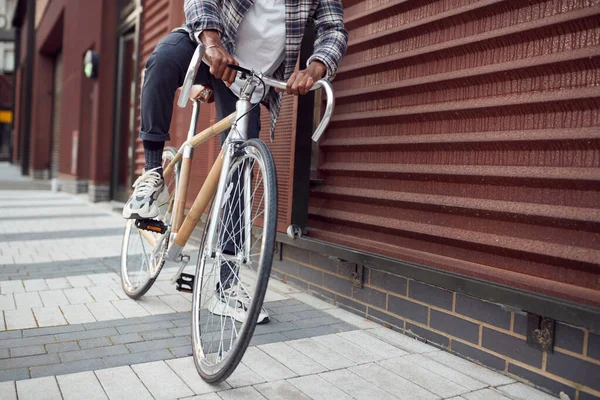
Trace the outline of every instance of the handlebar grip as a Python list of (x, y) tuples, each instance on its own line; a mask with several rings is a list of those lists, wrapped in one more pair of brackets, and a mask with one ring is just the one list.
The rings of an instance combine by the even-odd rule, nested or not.
[(205, 50), (205, 47), (201, 42), (197, 47), (194, 53), (185, 76), (180, 95), (177, 103), (180, 108), (185, 108), (188, 99), (190, 94), (191, 89), (194, 83), (197, 72), (199, 67), (202, 62)]
[(330, 82), (326, 80), (322, 79), (315, 83), (311, 89), (311, 90), (315, 90), (321, 88), (325, 91), (327, 98), (325, 111), (321, 120), (321, 121), (312, 136), (312, 141), (318, 142), (321, 136), (324, 132), (332, 116), (335, 105), (335, 99), (332, 86)]

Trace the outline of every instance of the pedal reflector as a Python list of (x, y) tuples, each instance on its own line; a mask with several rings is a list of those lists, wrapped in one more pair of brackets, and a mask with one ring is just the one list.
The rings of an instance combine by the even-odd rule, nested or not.
[(146, 230), (152, 232), (163, 234), (167, 231), (167, 226), (162, 222), (157, 220), (147, 219), (141, 220), (136, 220), (134, 225), (140, 229)]

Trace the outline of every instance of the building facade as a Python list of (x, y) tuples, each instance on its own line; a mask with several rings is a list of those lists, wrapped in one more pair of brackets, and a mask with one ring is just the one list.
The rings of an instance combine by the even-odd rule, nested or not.
[[(372, 320), (555, 393), (561, 392), (576, 400), (600, 399), (600, 224), (600, 2), (593, 0), (376, 2), (360, 0), (344, 0), (345, 18), (350, 35), (349, 49), (334, 83), (337, 105), (331, 125), (319, 145), (310, 145), (310, 133), (320, 112), (319, 97), (285, 98), (274, 142), (269, 144), (275, 158), (279, 183), (278, 252), (272, 275)], [(64, 189), (74, 192), (88, 190), (91, 200), (127, 198), (130, 185), (143, 168), (143, 150), (139, 139), (139, 89), (145, 62), (159, 39), (183, 22), (183, 0), (154, 0), (110, 2), (102, 0), (73, 15), (77, 2), (50, 0), (36, 30), (36, 57), (46, 57), (46, 68), (34, 67), (34, 75), (56, 71), (58, 48), (45, 45), (58, 20), (66, 26), (75, 14), (80, 22), (90, 13), (96, 20), (90, 20), (71, 57), (72, 39), (62, 35), (62, 74), (58, 175)], [(52, 177), (52, 107), (34, 97), (31, 137), (31, 175)], [(190, 203), (219, 150), (216, 139), (195, 151)], [(176, 109), (171, 128), (172, 146), (182, 144), (188, 128), (190, 109)], [(100, 53), (100, 70), (97, 80), (83, 79), (82, 56), (91, 47)], [(216, 121), (213, 107), (202, 108), (198, 131)], [(292, 223), (301, 227), (304, 236), (292, 240), (284, 233)], [(311, 40), (304, 41), (301, 59), (311, 54)], [(48, 13), (59, 4), (64, 4), (64, 14)], [(32, 85), (47, 84), (50, 75)]]
[(15, 32), (12, 26), (12, 20), (16, 7), (16, 0), (0, 0), (0, 161), (5, 161), (10, 160), (12, 134), (13, 114), (14, 67), (15, 43)]

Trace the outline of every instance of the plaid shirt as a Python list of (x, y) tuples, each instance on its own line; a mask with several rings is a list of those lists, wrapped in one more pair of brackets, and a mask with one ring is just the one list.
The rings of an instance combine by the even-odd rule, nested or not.
[[(308, 60), (309, 65), (314, 59), (322, 62), (327, 68), (326, 78), (332, 80), (340, 62), (346, 51), (348, 34), (344, 26), (342, 5), (340, 0), (286, 0), (286, 36), (285, 59), (273, 75), (274, 78), (285, 81), (291, 76), (295, 69), (305, 28), (310, 19), (314, 20), (315, 38), (313, 55)], [(239, 25), (248, 9), (252, 6), (254, 0), (185, 0), (184, 7), (186, 22), (183, 27), (191, 36), (192, 40), (196, 40), (193, 33), (204, 30), (216, 30), (220, 32), (223, 45), (230, 54), (234, 53), (235, 41)], [(274, 131), (280, 108), (282, 95), (272, 90), (267, 95), (266, 104), (271, 116), (271, 139), (273, 139)]]

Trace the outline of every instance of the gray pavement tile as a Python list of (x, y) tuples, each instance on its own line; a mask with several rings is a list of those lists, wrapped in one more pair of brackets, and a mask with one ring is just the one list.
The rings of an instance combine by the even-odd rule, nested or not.
[[(332, 384), (348, 393), (351, 393), (354, 398), (358, 400), (370, 400), (374, 399), (383, 400), (395, 400), (395, 397), (348, 370), (336, 370), (319, 375)], [(411, 400), (413, 399), (412, 394), (411, 395)], [(436, 397), (432, 395), (434, 400)]]
[[(231, 387), (225, 382), (215, 385), (206, 383), (199, 375), (196, 370), (192, 357), (187, 357), (185, 358), (181, 358), (165, 361), (168, 366), (190, 387), (195, 394), (200, 395), (229, 389)], [(217, 400), (221, 398), (217, 396)]]
[(48, 353), (55, 353), (72, 351), (80, 349), (79, 344), (75, 341), (70, 341), (68, 342), (64, 342), (48, 344), (46, 345), (46, 349)]
[(293, 330), (297, 330), (298, 326), (290, 322), (276, 323), (272, 321), (266, 324), (257, 325), (254, 334), (259, 335), (268, 333), (288, 331)]
[(50, 237), (53, 239), (76, 238), (90, 237), (109, 236), (115, 236), (122, 235), (124, 229), (120, 228), (107, 228), (103, 229), (76, 230), (60, 231), (32, 232), (20, 233), (0, 234), (0, 242), (42, 240), (47, 239)]
[(67, 341), (87, 339), (92, 338), (113, 336), (119, 334), (115, 328), (103, 328), (105, 329), (100, 329), (81, 331), (74, 332), (61, 334), (57, 334), (56, 337), (57, 341)]
[(13, 358), (18, 357), (22, 357), (35, 355), (46, 354), (46, 348), (42, 345), (35, 345), (33, 346), (19, 347), (10, 349), (10, 356)]
[(335, 329), (339, 332), (343, 332), (354, 331), (360, 328), (358, 328), (358, 327), (349, 323), (345, 322), (341, 322), (336, 324), (330, 325), (329, 326)]
[(312, 311), (316, 309), (308, 305), (301, 303), (302, 304), (287, 305), (274, 307), (270, 305), (265, 305), (265, 307), (270, 313), (274, 314), (278, 314), (293, 313), (305, 311)]
[(182, 313), (165, 313), (167, 314), (149, 315), (150, 316), (139, 317), (140, 322), (143, 323), (149, 323), (167, 320), (173, 320), (181, 318)]
[[(438, 375), (428, 371), (424, 371), (414, 364), (415, 370), (405, 374), (403, 369), (383, 368), (389, 364), (382, 363), (381, 365), (373, 364), (367, 364), (349, 368), (350, 371), (392, 394), (396, 396), (401, 396), (406, 393), (411, 393), (411, 399), (420, 400), (433, 400), (439, 398), (436, 396), (450, 397), (462, 394), (468, 392), (468, 389), (460, 386)], [(390, 364), (391, 367), (396, 365)]]
[(8, 382), (4, 382), (0, 383), (0, 392), (2, 395), (4, 400), (17, 400), (16, 386), (14, 381), (6, 381)]
[(338, 333), (338, 330), (331, 326), (321, 326), (317, 327), (287, 331), (281, 332), (288, 340), (293, 340), (307, 338), (315, 337), (332, 334)]
[[(161, 339), (170, 338), (174, 336), (170, 331), (166, 329), (161, 329), (163, 330), (150, 331), (141, 333), (142, 337), (146, 340), (154, 340)], [(190, 333), (188, 329), (188, 334)]]
[(116, 328), (119, 334), (123, 334), (135, 332), (141, 332), (152, 331), (171, 328), (175, 328), (177, 326), (169, 320), (159, 321), (155, 322), (138, 324), (136, 325), (132, 325), (120, 326)]
[(26, 367), (38, 366), (42, 365), (55, 364), (61, 362), (57, 354), (46, 354), (42, 355), (13, 358), (0, 360), (0, 370), (11, 369)]
[(485, 383), (491, 386), (497, 386), (511, 383), (515, 380), (501, 374), (490, 370), (466, 360), (460, 358), (454, 355), (444, 352), (439, 351), (426, 354), (427, 357), (450, 368), (456, 369), (469, 376), (477, 380)]
[(327, 381), (318, 375), (312, 375), (310, 376), (305, 376), (288, 380), (288, 382), (306, 394), (312, 399), (317, 400), (352, 400), (352, 397), (347, 394), (343, 391)]
[[(538, 400), (552, 400), (556, 398), (533, 388), (523, 383), (515, 383), (513, 384), (507, 385), (499, 387), (496, 389), (513, 398), (517, 399)], [(580, 392), (580, 398), (582, 397)]]
[(8, 339), (12, 339), (19, 338), (23, 337), (23, 331), (19, 330), (10, 330), (12, 331), (8, 331), (0, 332), (0, 341)]
[(138, 325), (142, 323), (138, 317), (131, 318), (112, 320), (97, 322), (84, 323), (83, 325), (86, 330), (95, 330), (128, 325)]
[(117, 368), (112, 368), (96, 371), (96, 374), (103, 388), (111, 400), (128, 400), (132, 399), (139, 400), (154, 399), (130, 367), (119, 367)]
[(286, 381), (281, 381), (277, 382), (272, 382), (260, 384), (253, 387), (260, 392), (263, 396), (270, 400), (287, 400), (291, 399), (298, 400), (310, 400), (310, 398), (303, 393), (297, 388), (290, 383)]
[(339, 336), (379, 356), (384, 359), (389, 358), (406, 356), (408, 353), (405, 351), (397, 348), (360, 330), (355, 330), (350, 332), (340, 333)]
[(129, 334), (110, 336), (111, 341), (115, 344), (123, 344), (139, 342), (145, 340), (137, 333), (131, 333)]
[(35, 215), (17, 216), (3, 216), (3, 221), (12, 220), (33, 220), (42, 218), (45, 219), (63, 219), (67, 217), (70, 218), (78, 218), (93, 217), (97, 217), (106, 216), (106, 214), (97, 214), (93, 213), (91, 214), (84, 214), (54, 215), (56, 214), (51, 215), (47, 215), (39, 216)]
[[(44, 377), (34, 379), (17, 381), (16, 384), (18, 396), (21, 400), (39, 399), (40, 398), (51, 400), (61, 399), (62, 397), (55, 377)], [(43, 395), (39, 396), (41, 392)]]
[(191, 326), (191, 319), (189, 313), (179, 313), (179, 315), (186, 315), (186, 317), (184, 318), (173, 320), (171, 321), (178, 327), (187, 327)]
[(498, 392), (492, 389), (485, 389), (473, 392), (462, 395), (463, 398), (467, 400), (510, 400), (510, 398), (505, 396)]
[(345, 357), (350, 359), (358, 364), (376, 361), (383, 359), (383, 357), (368, 349), (364, 348), (349, 341), (338, 335), (327, 335), (323, 336), (314, 337), (313, 340), (344, 356)]
[(219, 396), (224, 400), (265, 400), (265, 397), (258, 392), (255, 388), (251, 387), (244, 387), (240, 388), (234, 389), (219, 392)]
[(45, 344), (52, 343), (57, 341), (54, 335), (46, 335), (44, 336), (40, 336), (21, 338), (9, 339), (0, 341), (0, 348), (11, 348), (28, 346), (32, 345)]
[(114, 343), (107, 337), (100, 337), (98, 338), (84, 339), (79, 341), (79, 344), (82, 350), (83, 349), (111, 346)]
[(243, 359), (243, 363), (268, 382), (291, 378), (298, 375), (263, 351), (256, 347), (249, 347), (246, 351)]
[(103, 364), (103, 368), (108, 368), (135, 364), (154, 361), (173, 359), (174, 358), (173, 354), (166, 349), (158, 349), (149, 351), (127, 354), (111, 356), (106, 357), (101, 360)]
[(124, 345), (113, 345), (115, 346), (101, 347), (93, 348), (75, 351), (60, 353), (58, 354), (63, 362), (75, 361), (85, 359), (100, 358), (115, 355), (125, 354), (129, 353), (129, 349)]
[(437, 362), (421, 354), (414, 354), (404, 357), (406, 360), (414, 363), (436, 374), (444, 377), (470, 390), (478, 390), (487, 387), (488, 385), (478, 380), (464, 374), (459, 370), (450, 367)]
[(346, 368), (355, 365), (355, 362), (341, 354), (330, 350), (329, 348), (311, 339), (301, 339), (287, 342), (285, 343), (306, 356), (312, 359), (331, 370)]
[(9, 358), (9, 349), (0, 349), (0, 359), (2, 359)]
[(296, 315), (300, 318), (303, 319), (315, 318), (329, 316), (329, 315), (320, 310), (312, 309), (314, 310), (304, 311), (300, 311), (293, 314)]
[(28, 368), (17, 368), (11, 369), (2, 370), (0, 374), (0, 381), (10, 381), (26, 379), (30, 379), (30, 373)]
[(62, 394), (65, 400), (106, 400), (108, 399), (95, 375), (92, 371), (88, 371), (79, 373), (64, 375), (60, 375), (56, 377)]
[(171, 348), (190, 344), (189, 338), (185, 337), (174, 337), (176, 338), (161, 339), (157, 340), (134, 343), (127, 344), (127, 347), (133, 352), (141, 352), (159, 349)]
[[(156, 399), (173, 398), (180, 398), (195, 395), (184, 382), (166, 363), (159, 361), (155, 362), (133, 365), (131, 367), (151, 393)], [(159, 380), (155, 378), (160, 377)]]
[(328, 370), (327, 368), (285, 343), (281, 343), (281, 342), (258, 346), (258, 348), (300, 376), (314, 374), (324, 372)]
[(187, 336), (191, 335), (191, 329), (189, 326), (186, 326), (182, 327), (174, 328), (167, 330), (174, 336)]
[(226, 381), (227, 384), (234, 388), (264, 383), (265, 379), (260, 376), (242, 362), (238, 366), (232, 374)]
[(70, 362), (50, 365), (33, 367), (30, 368), (32, 377), (38, 377), (60, 375), (73, 373), (86, 371), (90, 371), (104, 368), (104, 362), (100, 359), (87, 359), (85, 360), (81, 360)]
[(183, 346), (173, 347), (169, 349), (170, 351), (175, 357), (180, 358), (187, 357), (192, 355), (192, 348), (190, 343), (189, 345)]
[(294, 305), (298, 305), (305, 304), (300, 301), (296, 299), (287, 299), (285, 300), (280, 300), (272, 302), (266, 303), (266, 305), (271, 305), (274, 307), (290, 306)]
[(336, 324), (341, 322), (340, 320), (334, 317), (330, 316), (322, 316), (314, 318), (307, 318), (294, 321), (294, 324), (301, 328), (312, 328), (316, 327)]
[(284, 322), (292, 322), (301, 319), (301, 317), (294, 313), (284, 313), (286, 314), (281, 314), (269, 315), (273, 322), (274, 321), (283, 323)]
[(254, 335), (250, 341), (250, 345), (253, 346), (272, 343), (288, 341), (290, 339), (278, 332), (273, 332), (275, 333), (271, 333), (260, 335)]

